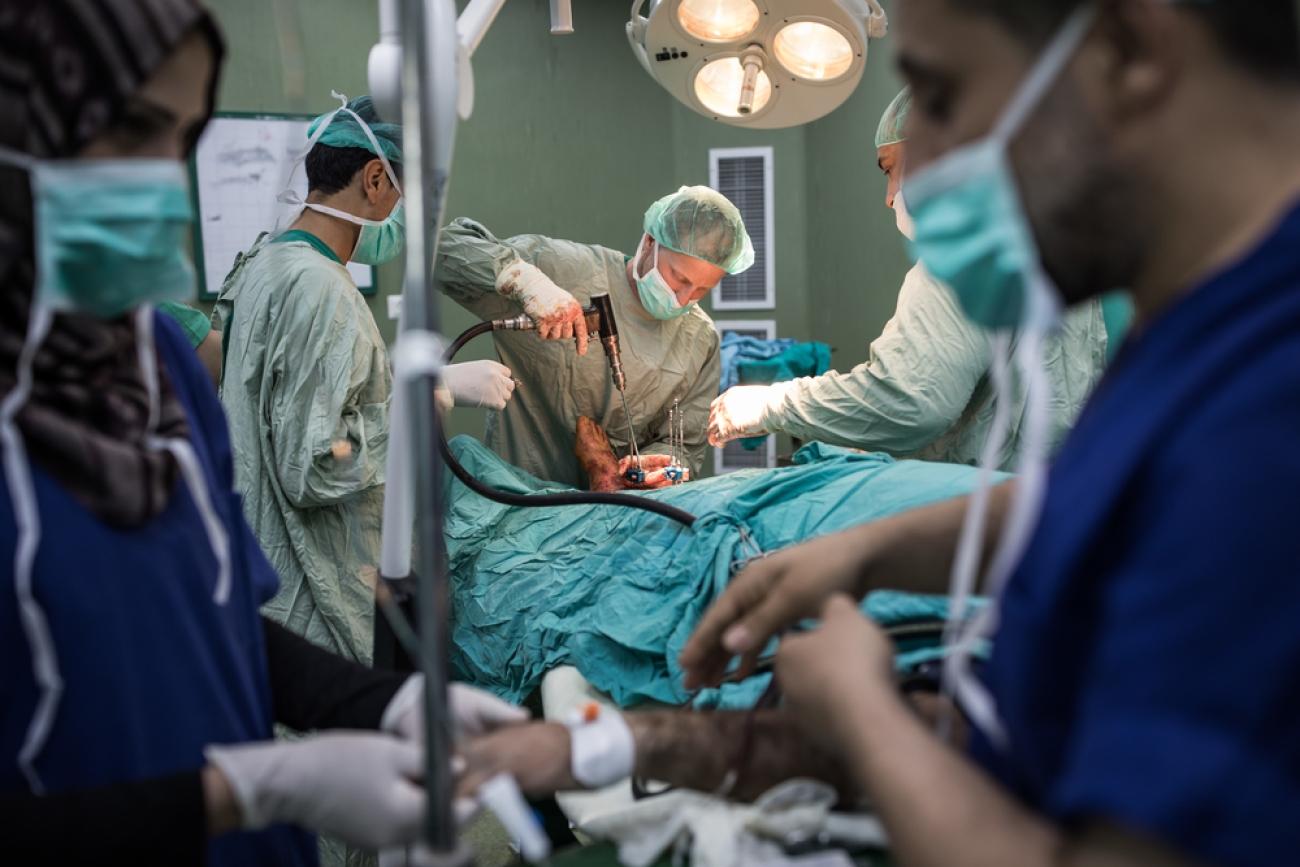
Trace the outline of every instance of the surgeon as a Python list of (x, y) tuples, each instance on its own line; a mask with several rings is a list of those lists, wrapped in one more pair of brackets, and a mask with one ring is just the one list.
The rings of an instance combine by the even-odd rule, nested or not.
[[(718, 681), (736, 655), (748, 665), (772, 637), (816, 617), (820, 624), (784, 637), (775, 664), (787, 714), (799, 721), (805, 744), (836, 755), (885, 825), (895, 862), (903, 867), (1222, 865), (1253, 867), (1292, 863), (1300, 846), (1300, 700), (1300, 583), (1300, 452), (1294, 447), (1300, 431), (1300, 15), (1293, 0), (1197, 4), (1148, 0), (907, 0), (898, 19), (898, 57), (917, 101), (909, 125), (909, 202), (922, 261), (954, 289), (967, 316), (994, 327), (1015, 321), (1030, 342), (1050, 328), (1060, 309), (1128, 285), (1136, 304), (1136, 328), (1057, 455), (1042, 489), (1043, 444), (1029, 439), (1027, 473), (990, 493), (983, 532), (961, 533), (971, 499), (942, 503), (824, 538), (759, 561), (740, 574), (703, 620), (681, 658), (689, 688)], [(858, 613), (854, 598), (882, 586), (941, 593), (971, 551), (981, 553), (992, 603), (959, 630), (946, 682), (973, 729), (969, 745), (947, 744), (906, 707), (894, 680), (892, 642)], [(720, 737), (700, 738), (684, 722), (673, 739), (652, 718), (593, 733), (616, 748), (587, 751), (595, 737), (550, 726), (509, 733), (528, 789), (574, 786), (608, 757), (654, 776), (653, 757), (684, 767), (683, 750), (717, 772)], [(1031, 434), (1044, 418), (1040, 367), (1016, 363), (1030, 379)], [(970, 657), (991, 638), (991, 657), (981, 670)], [(734, 717), (715, 724), (743, 732)]]
[[(424, 819), (421, 680), (365, 668), (320, 649), (257, 614), (278, 583), (240, 512), (223, 412), (186, 335), (153, 304), (194, 297), (195, 273), (184, 246), (194, 215), (184, 163), (211, 114), (224, 45), (209, 14), (194, 0), (48, 0), (0, 6), (0, 245), (0, 814), (0, 847), (5, 863), (32, 865), (110, 864), (308, 867), (316, 863), (315, 831), (367, 848), (405, 845), (419, 838)], [(458, 737), (522, 718), (522, 713), (464, 687), (454, 687), (451, 712)], [(272, 740), (273, 721), (306, 730), (348, 729), (289, 743)]]
[[(308, 131), (311, 146), (305, 160), (308, 194), (301, 212), (285, 232), (264, 235), (237, 259), (217, 301), (216, 316), (224, 333), (225, 368), (220, 396), (229, 416), (237, 483), (248, 519), (281, 579), (281, 591), (267, 607), (268, 615), (319, 645), (366, 664), (373, 653), (373, 618), (392, 383), (387, 351), (375, 321), (344, 264), (378, 265), (394, 260), (405, 249), (400, 173), (402, 162), (400, 126), (379, 122), (369, 97), (362, 97), (317, 119)], [(445, 408), (455, 403), (501, 409), (515, 387), (508, 369), (493, 360), (448, 367), (438, 401)]]
[[(685, 457), (690, 473), (699, 476), (707, 449), (705, 433), (710, 403), (717, 394), (721, 375), (719, 341), (713, 322), (698, 304), (725, 275), (743, 273), (754, 261), (754, 251), (738, 210), (721, 194), (704, 186), (686, 187), (655, 202), (645, 213), (642, 234), (631, 257), (603, 247), (533, 235), (498, 239), (483, 225), (464, 218), (453, 221), (441, 234), (436, 275), (445, 293), (483, 320), (527, 314), (538, 323), (539, 333), (495, 333), (498, 355), (524, 385), (509, 409), (488, 414), (486, 443), (507, 461), (539, 477), (577, 487), (585, 483), (571, 448), (578, 418), (586, 415), (604, 428), (627, 470), (633, 451), (643, 454), (648, 487), (672, 484), (664, 472), (673, 451), (669, 414), (678, 405), (684, 416)], [(635, 444), (629, 441), (629, 422), (602, 351), (589, 352), (582, 307), (599, 292), (611, 295), (618, 327), (627, 382), (626, 398)]]
[[(782, 432), (797, 438), (950, 463), (976, 464), (993, 422), (996, 406), (991, 370), (995, 348), (993, 334), (965, 317), (955, 295), (918, 263), (906, 274), (894, 316), (870, 347), (868, 360), (846, 373), (833, 372), (770, 385), (741, 385), (728, 390), (711, 404), (708, 439), (715, 447), (745, 436)], [(1046, 368), (1053, 390), (1051, 441), (1056, 445), (1068, 431), (1105, 367), (1109, 346), (1117, 337), (1108, 336), (1101, 303), (1092, 299), (1066, 315), (1046, 350)], [(913, 98), (905, 88), (886, 109), (874, 138), (879, 166), (888, 178), (885, 204), (894, 210), (899, 232), (910, 240), (914, 234), (906, 203), (905, 125)], [(1021, 451), (1025, 396), (1022, 388), (1012, 395), (1013, 426), (999, 453), (999, 468), (1012, 469)]]

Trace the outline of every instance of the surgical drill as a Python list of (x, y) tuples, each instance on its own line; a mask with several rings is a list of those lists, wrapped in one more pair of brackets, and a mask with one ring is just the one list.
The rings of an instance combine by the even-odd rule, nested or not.
[[(618, 493), (577, 491), (524, 495), (498, 489), (476, 479), (457, 461), (443, 436), (439, 444), (444, 460), (457, 478), (468, 487), (486, 498), (512, 506), (536, 507), (574, 505), (610, 505), (633, 508), (658, 514), (689, 527), (697, 520), (694, 515), (657, 499)], [(588, 331), (598, 336), (605, 351), (614, 385), (623, 397), (626, 414), (626, 378), (622, 364), (617, 327), (609, 295), (601, 294), (592, 297), (591, 307), (584, 309)], [(474, 338), (498, 330), (536, 330), (536, 324), (526, 316), (480, 322), (459, 335), (448, 349), (444, 361), (449, 364), (461, 349)], [(628, 420), (631, 448), (639, 463), (639, 457), (629, 415)]]
[[(644, 483), (644, 473), (626, 396), (626, 378), (622, 363), (617, 324), (611, 298), (607, 292), (591, 296), (591, 305), (583, 309), (588, 334), (597, 334), (609, 365), (612, 381), (622, 400), (627, 426), (629, 455), (634, 458), (635, 466), (628, 474), (629, 480), (636, 484)], [(516, 317), (491, 321), (492, 331), (530, 331), (538, 329), (537, 323), (525, 314)]]

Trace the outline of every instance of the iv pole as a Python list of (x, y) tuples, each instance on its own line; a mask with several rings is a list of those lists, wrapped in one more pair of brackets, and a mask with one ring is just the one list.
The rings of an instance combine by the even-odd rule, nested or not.
[[(458, 116), (468, 118), (474, 98), (469, 60), (506, 0), (470, 0), (458, 23), (455, 0), (379, 0), (381, 42), (372, 50), (368, 67), (372, 97), (381, 116), (401, 117), (403, 129), (405, 207), (409, 224), (398, 343), (393, 351), (395, 375), (385, 495), (381, 574), (385, 580), (401, 581), (411, 578), (412, 541), (419, 540), (415, 567), (420, 669), (425, 675), (426, 777), (428, 804), (424, 837), (431, 857), (427, 862), (440, 867), (473, 865), (473, 854), (458, 842), (453, 807), (455, 781), (451, 771), (453, 735), (448, 694), (450, 613), (442, 514), (443, 467), (438, 450), (440, 420), (434, 398), (443, 359), (433, 270), (438, 236), (443, 220)], [(570, 0), (551, 0), (552, 33), (572, 33)]]

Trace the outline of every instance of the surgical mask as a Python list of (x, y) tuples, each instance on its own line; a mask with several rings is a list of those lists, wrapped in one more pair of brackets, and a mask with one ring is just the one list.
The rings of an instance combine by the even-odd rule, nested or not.
[(895, 195), (893, 203), (897, 229), (909, 242), (915, 240), (915, 228), (914, 223), (905, 201), (902, 189), (899, 189)]
[[(1007, 153), (1008, 144), (1083, 42), (1096, 12), (1087, 4), (1071, 15), (1037, 62), (987, 139), (954, 152), (910, 179), (908, 200), (916, 225), (916, 249), (930, 273), (952, 285), (970, 319), (999, 330), (992, 340), (992, 379), (996, 396), (995, 415), (981, 456), (979, 482), (970, 499), (952, 568), (944, 677), (945, 689), (995, 747), (1006, 750), (1010, 740), (991, 695), (972, 671), (971, 658), (993, 633), (998, 621), (998, 599), (1025, 550), (1038, 519), (1046, 488), (1046, 456), (1051, 396), (1043, 361), (1044, 338), (1060, 319), (1059, 295), (1043, 269), (1028, 218), (1024, 214)], [(1017, 482), (984, 583), (991, 602), (967, 623), (965, 617), (975, 587), (987, 517), (991, 480), (1009, 431), (1013, 389), (1010, 351), (1012, 328), (1019, 335), (1014, 360), (1025, 387), (1025, 416), (1022, 426), (1022, 452), (1016, 468)]]
[(1024, 209), (1009, 154), (1009, 146), (1067, 65), (1087, 33), (1095, 12), (1090, 4), (1079, 8), (1067, 21), (1008, 104), (988, 136), (953, 151), (909, 178), (908, 203), (915, 225), (914, 251), (930, 273), (953, 289), (969, 319), (987, 328), (1009, 328), (1055, 321), (1060, 306), (1055, 290), (1044, 296), (1041, 290), (1051, 285), (1043, 270), (1031, 223)]
[[(653, 317), (660, 320), (672, 320), (686, 313), (692, 305), (680, 305), (676, 295), (663, 277), (658, 268), (658, 254), (660, 246), (656, 240), (652, 266), (644, 276), (636, 276), (638, 295), (646, 311)], [(637, 275), (645, 248), (644, 239), (632, 264), (633, 274)]]
[[(341, 210), (303, 200), (291, 187), (277, 197), (280, 202), (301, 208), (306, 208), (341, 219), (361, 227), (357, 242), (349, 260), (366, 265), (380, 265), (396, 259), (404, 250), (405, 225), (404, 220), (404, 201), (400, 198), (386, 219), (381, 221), (369, 220)], [(306, 157), (339, 113), (345, 113), (355, 119), (371, 144), (376, 157), (380, 160), (391, 183), (401, 196), (401, 185), (377, 138), (367, 123), (347, 106), (347, 96), (331, 91), (332, 96), (340, 100), (341, 106), (321, 121), (303, 152), (303, 158), (295, 165), (294, 174), (304, 163)], [(293, 174), (289, 180), (292, 188)]]
[(404, 203), (399, 200), (386, 220), (376, 221), (358, 217), (347, 212), (314, 203), (304, 203), (306, 208), (350, 222), (361, 227), (357, 242), (350, 257), (351, 261), (369, 265), (380, 265), (396, 259), (404, 251)]
[(194, 298), (196, 286), (195, 270), (186, 248), (186, 239), (192, 228), (193, 214), (186, 173), (180, 161), (159, 159), (36, 160), (28, 155), (0, 148), (0, 161), (29, 171), (33, 204), (36, 279), (35, 301), (59, 312), (84, 312), (105, 319), (118, 317), (143, 304)]

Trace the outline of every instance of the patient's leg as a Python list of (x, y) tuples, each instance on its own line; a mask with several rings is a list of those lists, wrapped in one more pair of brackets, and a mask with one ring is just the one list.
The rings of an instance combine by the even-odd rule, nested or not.
[(602, 427), (593, 420), (585, 416), (578, 419), (574, 447), (574, 453), (578, 460), (579, 464), (589, 481), (589, 490), (603, 492), (621, 491), (627, 487), (618, 470), (618, 463), (607, 435)]

